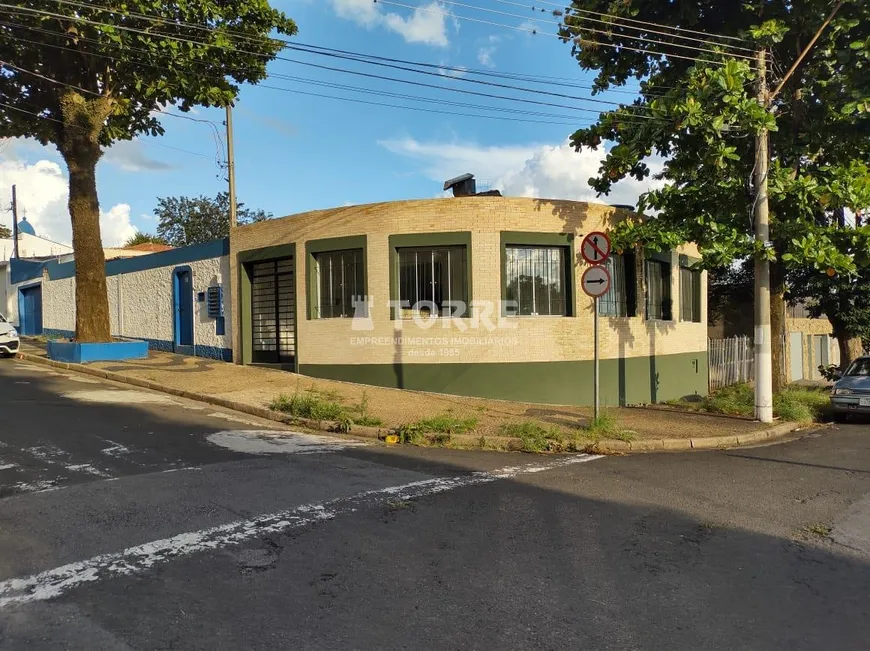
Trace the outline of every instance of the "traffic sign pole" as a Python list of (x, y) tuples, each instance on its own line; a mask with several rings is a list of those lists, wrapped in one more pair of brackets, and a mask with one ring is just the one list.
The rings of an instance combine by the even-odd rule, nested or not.
[(599, 316), (598, 311), (599, 297), (594, 297), (594, 362), (594, 406), (593, 417), (594, 415), (593, 425), (597, 425), (599, 417)]
[(609, 291), (611, 284), (611, 276), (605, 264), (611, 252), (611, 242), (609, 236), (602, 232), (591, 232), (583, 240), (581, 244), (581, 255), (590, 266), (583, 274), (581, 280), (581, 285), (584, 292), (593, 299), (594, 366), (593, 375), (593, 424), (597, 424), (599, 418), (600, 396), (599, 339), (599, 298)]

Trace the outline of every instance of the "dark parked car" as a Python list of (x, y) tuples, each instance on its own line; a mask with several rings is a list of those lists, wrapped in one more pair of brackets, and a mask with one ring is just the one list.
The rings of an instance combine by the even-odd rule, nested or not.
[(856, 359), (836, 382), (832, 388), (830, 399), (835, 415), (856, 414), (870, 415), (870, 356), (864, 356)]

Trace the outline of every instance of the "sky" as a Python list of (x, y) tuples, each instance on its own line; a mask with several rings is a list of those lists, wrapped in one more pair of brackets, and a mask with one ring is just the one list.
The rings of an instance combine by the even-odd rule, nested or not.
[[(273, 77), (256, 86), (243, 86), (233, 114), (238, 200), (250, 208), (266, 210), (277, 217), (315, 209), (374, 202), (443, 196), (443, 180), (469, 172), (478, 178), (478, 189), (498, 189), (507, 195), (631, 204), (655, 182), (621, 181), (608, 197), (597, 198), (586, 182), (598, 168), (604, 150), (576, 152), (567, 144), (571, 132), (592, 122), (603, 105), (470, 83), (462, 68), (529, 75), (576, 84), (589, 84), (594, 74), (582, 71), (570, 54), (570, 47), (554, 37), (556, 27), (551, 14), (489, 0), (441, 4), (436, 0), (272, 0), (298, 24), (299, 32), (290, 41), (461, 69), (428, 76), (288, 50), (268, 66), (269, 73), (306, 79), (302, 82)], [(224, 110), (199, 108), (186, 116), (213, 124), (160, 115), (166, 135), (119, 143), (107, 150), (97, 169), (104, 246), (118, 245), (137, 231), (154, 232), (157, 223), (153, 213), (158, 197), (214, 195), (227, 189), (226, 174), (216, 163), (224, 158)], [(0, 224), (10, 225), (11, 184), (16, 184), (21, 210), (42, 236), (67, 244), (72, 239), (67, 208), (66, 169), (56, 150), (31, 140), (0, 140)], [(312, 67), (306, 63), (561, 105), (554, 107), (463, 94)], [(497, 107), (498, 111), (428, 104), (406, 99), (360, 94), (334, 84)], [(475, 78), (580, 97), (591, 97), (589, 89), (480, 77)], [(407, 106), (504, 118), (495, 119), (408, 110)], [(630, 103), (632, 94), (607, 94), (596, 98)], [(373, 105), (315, 96), (311, 93), (387, 104)], [(482, 12), (480, 7), (516, 14), (512, 16)], [(508, 112), (504, 109), (547, 113), (543, 116)], [(660, 170), (661, 161), (651, 160), (652, 171)]]

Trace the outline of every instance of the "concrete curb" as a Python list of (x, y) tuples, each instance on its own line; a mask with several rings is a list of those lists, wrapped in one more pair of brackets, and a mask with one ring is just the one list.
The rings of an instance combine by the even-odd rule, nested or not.
[[(80, 373), (213, 405), (282, 424), (329, 432), (341, 432), (340, 424), (332, 421), (317, 421), (289, 416), (264, 407), (260, 407), (215, 396), (177, 389), (154, 382), (82, 365), (53, 361), (41, 356), (19, 351), (17, 357), (23, 360)], [(788, 422), (770, 428), (736, 436), (727, 436), (678, 439), (650, 439), (637, 441), (601, 440), (591, 445), (587, 451), (602, 454), (615, 454), (724, 449), (774, 441), (787, 436), (800, 428), (800, 424)], [(453, 442), (479, 448), (522, 451), (523, 443), (521, 438), (466, 434), (450, 436)], [(354, 425), (350, 431), (351, 436), (382, 440), (390, 429)]]

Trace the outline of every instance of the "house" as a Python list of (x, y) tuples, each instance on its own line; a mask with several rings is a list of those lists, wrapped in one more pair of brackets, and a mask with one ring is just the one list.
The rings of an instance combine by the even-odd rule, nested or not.
[[(112, 335), (147, 340), (153, 349), (275, 367), (313, 376), (383, 386), (542, 403), (587, 405), (593, 401), (594, 310), (600, 323), (601, 402), (606, 405), (653, 403), (707, 392), (706, 274), (693, 267), (699, 255), (695, 245), (646, 256), (630, 251), (615, 251), (606, 264), (612, 283), (597, 304), (582, 291), (581, 279), (588, 266), (581, 256), (580, 243), (589, 232), (610, 230), (621, 220), (638, 216), (627, 209), (593, 203), (502, 197), (492, 192), (477, 194), (467, 180), (454, 198), (388, 202), (315, 211), (233, 228), (229, 239), (106, 262)], [(12, 290), (26, 310), (21, 323), (33, 322), (38, 291), (41, 329), (49, 335), (72, 336), (75, 325), (75, 282), (73, 261), (12, 261)]]
[[(391, 202), (315, 211), (238, 227), (230, 235), (233, 357), (237, 364), (267, 364), (312, 376), (383, 386), (544, 403), (591, 404), (593, 397), (593, 301), (580, 290), (581, 273), (586, 269), (578, 248), (585, 233), (609, 229), (633, 213), (623, 209), (592, 203), (478, 195), (472, 191), (452, 198)], [(608, 264), (613, 283), (599, 303), (602, 402), (613, 405), (657, 402), (707, 392), (706, 274), (691, 268), (699, 253), (692, 245), (646, 258), (627, 252), (614, 254)]]
[[(230, 334), (225, 324), (222, 280), (229, 273), (228, 240), (217, 241), (179, 249), (168, 248), (158, 252), (117, 250), (122, 257), (107, 260), (106, 270), (112, 336), (147, 340), (151, 349), (230, 360), (232, 356), (229, 347)], [(25, 335), (44, 334), (50, 336), (72, 337), (75, 329), (75, 265), (71, 255), (45, 260), (12, 259), (9, 263), (8, 317)], [(112, 250), (106, 249), (107, 258)]]

